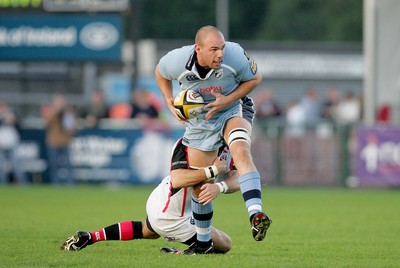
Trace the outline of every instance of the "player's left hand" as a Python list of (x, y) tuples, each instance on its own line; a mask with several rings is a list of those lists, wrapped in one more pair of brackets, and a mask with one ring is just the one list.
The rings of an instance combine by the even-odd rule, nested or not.
[(211, 93), (216, 99), (215, 101), (208, 104), (203, 108), (206, 109), (210, 109), (206, 114), (205, 119), (208, 120), (218, 112), (220, 111), (227, 106), (231, 104), (231, 102), (229, 98), (217, 92), (213, 91), (211, 91)]
[(213, 183), (205, 183), (201, 186), (200, 191), (200, 193), (198, 197), (199, 203), (203, 204), (201, 205), (206, 205), (216, 198), (220, 192), (219, 187)]

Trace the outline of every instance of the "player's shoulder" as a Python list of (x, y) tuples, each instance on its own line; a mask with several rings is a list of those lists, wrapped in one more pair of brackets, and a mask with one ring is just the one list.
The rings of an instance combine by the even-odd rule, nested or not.
[(248, 58), (246, 53), (242, 46), (240, 44), (232, 42), (227, 42), (225, 43), (224, 56), (224, 63), (227, 64), (232, 65), (234, 66), (239, 64), (240, 65), (244, 62), (248, 62)]
[(194, 44), (189, 46), (185, 46), (171, 50), (165, 55), (161, 58), (158, 65), (161, 75), (171, 80), (176, 79), (181, 73), (185, 71), (187, 63), (191, 58), (194, 53)]
[(187, 61), (190, 56), (194, 53), (194, 45), (186, 45), (188, 46), (183, 46), (179, 48), (176, 48), (168, 52), (164, 57), (169, 57), (169, 58), (173, 57), (175, 61), (176, 60), (180, 60)]
[(244, 56), (244, 51), (243, 47), (239, 44), (234, 42), (229, 42), (229, 41), (225, 43), (225, 55), (228, 54), (230, 56), (237, 56), (237, 53), (243, 54)]

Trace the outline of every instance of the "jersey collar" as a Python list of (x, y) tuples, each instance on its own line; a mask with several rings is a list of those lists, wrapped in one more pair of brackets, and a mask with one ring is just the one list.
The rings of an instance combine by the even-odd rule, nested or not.
[(196, 67), (195, 62), (197, 59), (197, 53), (194, 51), (190, 56), (185, 66), (186, 69), (191, 72), (195, 73), (198, 77), (199, 79), (203, 80), (208, 78), (214, 71), (214, 70), (210, 68), (210, 70), (207, 74), (205, 78), (201, 78)]

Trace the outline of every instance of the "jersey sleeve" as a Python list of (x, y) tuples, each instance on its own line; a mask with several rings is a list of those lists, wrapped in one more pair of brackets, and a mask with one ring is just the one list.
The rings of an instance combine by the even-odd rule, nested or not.
[(230, 52), (232, 56), (229, 58), (233, 59), (233, 63), (234, 67), (237, 72), (236, 79), (238, 83), (247, 81), (252, 80), (255, 78), (258, 71), (258, 67), (256, 63), (239, 44), (234, 43), (231, 48)]
[(182, 144), (181, 140), (179, 141), (178, 141), (173, 151), (171, 161), (171, 167), (170, 169), (171, 171), (177, 169), (188, 169), (188, 166), (186, 146)]
[(172, 50), (165, 55), (160, 59), (158, 64), (158, 68), (160, 75), (169, 80), (177, 80), (178, 78), (185, 69), (185, 66), (191, 54), (193, 54), (193, 46), (186, 46)]
[(161, 58), (158, 64), (158, 70), (161, 76), (169, 80), (173, 80), (175, 79), (173, 75), (172, 68), (173, 58), (176, 51), (174, 50), (175, 51), (171, 51), (165, 55)]

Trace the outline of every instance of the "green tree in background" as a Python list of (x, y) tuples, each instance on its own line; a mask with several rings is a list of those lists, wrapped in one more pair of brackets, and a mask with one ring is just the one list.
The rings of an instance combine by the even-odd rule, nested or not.
[[(245, 39), (252, 40), (279, 41), (343, 41), (360, 42), (362, 38), (362, 0), (246, 0), (229, 0), (229, 9), (229, 31), (231, 40)], [(197, 29), (206, 24), (216, 25), (216, 0), (207, 1), (201, 0), (186, 1), (182, 0), (167, 1), (161, 0), (142, 0), (141, 9), (141, 38), (168, 39), (192, 39)]]
[(143, 38), (166, 39), (187, 39), (193, 39), (198, 28), (205, 25), (215, 25), (215, 0), (211, 1), (195, 0), (188, 1), (182, 0), (167, 1), (163, 0), (142, 0), (141, 29), (141, 33)]
[(360, 42), (362, 39), (362, 0), (330, 0), (326, 1), (316, 0), (274, 0), (269, 3), (264, 20), (255, 38), (263, 40), (294, 41), (355, 41)]

